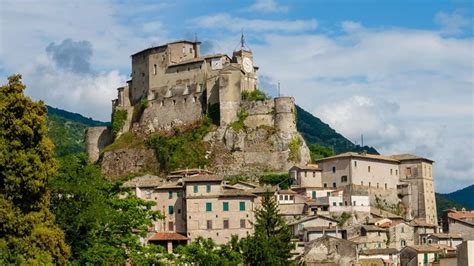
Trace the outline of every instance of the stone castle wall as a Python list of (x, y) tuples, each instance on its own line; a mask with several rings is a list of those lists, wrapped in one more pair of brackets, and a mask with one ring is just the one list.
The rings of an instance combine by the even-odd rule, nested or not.
[(106, 146), (113, 142), (113, 136), (112, 131), (110, 127), (91, 127), (86, 129), (85, 136), (85, 141), (86, 151), (89, 157), (92, 162), (96, 162), (99, 158), (100, 154)]

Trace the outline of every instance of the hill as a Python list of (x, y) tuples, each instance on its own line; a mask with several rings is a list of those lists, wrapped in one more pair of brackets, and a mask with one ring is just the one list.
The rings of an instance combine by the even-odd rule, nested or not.
[(459, 190), (446, 194), (444, 194), (445, 197), (460, 204), (468, 209), (474, 210), (474, 196), (473, 198), (474, 192), (474, 184)]
[(297, 129), (303, 136), (308, 145), (311, 144), (318, 144), (327, 147), (332, 148), (336, 154), (350, 151), (359, 152), (364, 150), (372, 154), (380, 154), (372, 147), (366, 146), (362, 147), (353, 143), (330, 127), (330, 126), (311, 114), (300, 107), (296, 105), (297, 111)]
[(87, 127), (108, 125), (108, 123), (97, 121), (91, 118), (87, 118), (79, 114), (63, 110), (49, 106), (47, 106), (48, 112), (48, 118), (47, 123), (48, 135), (52, 140), (55, 145), (55, 151), (58, 156), (63, 156), (68, 154), (85, 152), (84, 141), (84, 132)]
[(444, 194), (439, 193), (435, 193), (436, 203), (437, 212), (438, 216), (438, 219), (441, 219), (443, 212), (446, 209), (454, 208), (458, 209), (458, 210), (463, 208), (463, 205), (459, 204), (458, 202), (454, 201), (449, 198)]

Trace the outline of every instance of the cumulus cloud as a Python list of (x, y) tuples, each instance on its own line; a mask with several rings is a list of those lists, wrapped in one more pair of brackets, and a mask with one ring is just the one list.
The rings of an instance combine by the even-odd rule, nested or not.
[(275, 20), (253, 19), (249, 19), (232, 16), (226, 13), (220, 13), (211, 15), (199, 17), (191, 20), (191, 23), (195, 26), (206, 28), (219, 29), (224, 29), (236, 32), (241, 31), (243, 27), (245, 31), (260, 32), (269, 32), (273, 31), (294, 32), (312, 30), (317, 29), (318, 23), (315, 19), (305, 20)]
[(254, 11), (268, 13), (288, 12), (288, 7), (283, 5), (279, 5), (275, 0), (257, 0), (257, 1), (245, 10), (252, 11)]

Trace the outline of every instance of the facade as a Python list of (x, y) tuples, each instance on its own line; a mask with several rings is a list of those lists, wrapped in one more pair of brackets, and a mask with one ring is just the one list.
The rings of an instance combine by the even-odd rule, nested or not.
[[(386, 248), (384, 249), (370, 249), (362, 250), (359, 255), (359, 260), (363, 266), (364, 265), (371, 266), (375, 264), (377, 265), (388, 266), (388, 265), (392, 266), (399, 265), (399, 257), (398, 259), (399, 251), (396, 249), (390, 248)], [(380, 262), (378, 263), (374, 260), (379, 260)]]
[(465, 240), (474, 240), (474, 211), (467, 211), (465, 210), (457, 211), (454, 209), (450, 210), (445, 210), (443, 214), (443, 221), (442, 223), (444, 232), (448, 232), (454, 234), (459, 234)]
[[(399, 208), (400, 198), (404, 206), (407, 219), (419, 218), (431, 224), (437, 225), (437, 214), (434, 190), (432, 170), (432, 161), (428, 159), (408, 154), (388, 156), (375, 155), (364, 153), (349, 152), (321, 159), (316, 162), (321, 171), (322, 184), (323, 188), (332, 188), (349, 187), (353, 190), (363, 190), (367, 191), (370, 198), (371, 206), (384, 205), (389, 208)], [(349, 205), (352, 205), (353, 200), (349, 200)]]
[(414, 228), (407, 223), (405, 222), (400, 222), (398, 223), (394, 223), (389, 225), (387, 229), (390, 236), (389, 239), (389, 248), (393, 248), (399, 251), (405, 247), (410, 245), (414, 245), (415, 244), (414, 233)]
[(357, 244), (351, 241), (333, 237), (327, 235), (311, 241), (305, 244), (304, 253), (302, 257), (302, 264), (307, 265), (352, 265), (357, 259)]
[(462, 266), (474, 266), (474, 241), (470, 240), (469, 241), (465, 241), (459, 245), (457, 247), (457, 265)]
[(455, 249), (448, 247), (440, 245), (415, 245), (413, 246), (408, 246), (402, 249), (400, 253), (400, 261), (402, 266), (432, 265), (434, 262), (439, 260), (442, 255), (453, 254), (455, 253)]

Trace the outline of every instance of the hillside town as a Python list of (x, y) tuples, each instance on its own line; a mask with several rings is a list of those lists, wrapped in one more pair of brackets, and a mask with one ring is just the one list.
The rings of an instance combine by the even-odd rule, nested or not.
[[(474, 212), (463, 210), (436, 210), (433, 165), (433, 160), (410, 154), (379, 155), (362, 152), (348, 152), (310, 161), (308, 148), (296, 129), (294, 99), (290, 97), (279, 97), (253, 102), (243, 98), (244, 94), (258, 91), (258, 80), (251, 50), (246, 48), (242, 37), (241, 47), (230, 57), (224, 54), (200, 56), (200, 41), (178, 41), (146, 49), (132, 56), (132, 77), (125, 86), (118, 89), (118, 98), (112, 102), (114, 112), (124, 111), (125, 117), (116, 133), (106, 127), (89, 128), (86, 137), (87, 150), (92, 161), (104, 164), (106, 147), (127, 132), (146, 134), (192, 125), (217, 110), (217, 129), (205, 137), (213, 143), (221, 141), (232, 156), (222, 167), (188, 167), (172, 170), (166, 176), (149, 174), (136, 177), (124, 184), (140, 198), (156, 202), (154, 209), (164, 214), (164, 218), (156, 221), (142, 240), (144, 244), (164, 246), (170, 254), (179, 246), (190, 243), (200, 237), (213, 240), (217, 244), (227, 244), (234, 235), (242, 239), (254, 232), (255, 211), (260, 208), (263, 195), (270, 193), (277, 203), (280, 215), (291, 229), (294, 246), (293, 259), (307, 265), (472, 265), (474, 253)], [(282, 148), (271, 151), (250, 149), (259, 142), (249, 141), (249, 133), (236, 130), (235, 123), (240, 123), (247, 129), (273, 128)], [(255, 178), (234, 179), (239, 174), (258, 174), (262, 170), (255, 164), (263, 165), (267, 170), (287, 173), (288, 187), (263, 184)], [(295, 139), (298, 143), (296, 151), (289, 148)], [(125, 159), (115, 157), (114, 165)], [(442, 220), (438, 220), (438, 212), (443, 212)]]

